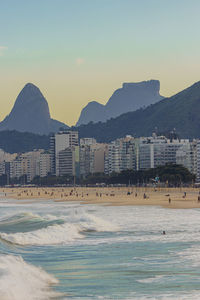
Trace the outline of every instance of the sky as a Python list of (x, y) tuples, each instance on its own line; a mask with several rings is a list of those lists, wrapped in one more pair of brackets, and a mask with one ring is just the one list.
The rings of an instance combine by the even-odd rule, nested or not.
[(161, 95), (168, 97), (200, 80), (200, 40), (199, 36), (200, 20), (200, 0), (33, 0), (0, 0), (0, 117), (1, 121), (9, 113), (18, 94), (25, 84), (30, 82), (38, 86), (49, 103), (50, 111), (52, 117), (69, 125), (75, 124), (83, 107), (90, 101), (96, 101), (105, 104), (116, 89), (121, 87), (123, 82), (134, 82), (152, 79), (160, 79), (161, 87)]

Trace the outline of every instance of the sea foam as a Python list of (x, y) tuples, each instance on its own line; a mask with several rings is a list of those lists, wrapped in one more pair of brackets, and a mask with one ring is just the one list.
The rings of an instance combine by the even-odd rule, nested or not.
[(43, 228), (38, 230), (27, 232), (20, 232), (8, 234), (6, 233), (0, 233), (0, 235), (1, 239), (14, 244), (23, 245), (46, 245), (65, 244), (71, 242), (72, 242), (76, 239), (80, 239), (84, 236), (80, 234), (80, 227), (77, 225), (66, 223), (65, 224), (59, 225), (48, 226), (47, 228)]
[(81, 226), (83, 230), (90, 230), (100, 232), (110, 232), (117, 231), (119, 228), (115, 224), (105, 220), (101, 218), (94, 215), (89, 214), (85, 214), (83, 218), (80, 221), (80, 226)]
[(0, 258), (0, 299), (3, 300), (39, 300), (37, 299), (43, 300), (50, 299), (55, 297), (59, 297), (59, 294), (55, 292), (51, 289), (51, 286), (58, 284), (57, 279), (53, 276), (47, 273), (42, 269), (27, 263), (19, 256), (7, 255), (2, 255)]
[(10, 216), (5, 219), (0, 220), (0, 236), (1, 240), (9, 242), (14, 244), (21, 245), (49, 245), (68, 244), (83, 238), (85, 237), (85, 233), (90, 231), (101, 232), (112, 232), (118, 230), (118, 226), (110, 222), (92, 214), (89, 214), (82, 210), (75, 212), (71, 211), (71, 214), (67, 215), (63, 215), (55, 216), (48, 214), (44, 216), (33, 214), (28, 212), (24, 213), (20, 213), (16, 215)]

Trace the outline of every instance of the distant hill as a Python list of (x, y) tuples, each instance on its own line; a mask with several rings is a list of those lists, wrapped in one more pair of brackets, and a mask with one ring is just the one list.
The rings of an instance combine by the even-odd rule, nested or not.
[(34, 84), (27, 83), (18, 96), (12, 109), (10, 113), (0, 124), (0, 130), (16, 130), (22, 132), (29, 132), (41, 134), (48, 134), (51, 132), (57, 132), (60, 127), (68, 128), (68, 126), (58, 121), (51, 119), (48, 104), (46, 100), (40, 91)]
[(123, 83), (122, 88), (116, 90), (105, 105), (99, 103), (95, 101), (89, 102), (86, 107), (84, 107), (82, 111), (76, 126), (83, 124), (87, 124), (91, 121), (95, 123), (100, 121), (103, 122), (111, 118), (116, 117), (124, 113), (137, 110), (137, 109), (149, 106), (149, 105), (157, 102), (163, 98), (159, 93), (160, 87), (160, 82), (157, 80), (149, 80), (151, 81), (146, 81), (135, 83)]
[(151, 105), (144, 109), (140, 109), (134, 112), (127, 113), (103, 123), (100, 122), (95, 124), (91, 122), (87, 125), (78, 126), (79, 136), (82, 137), (94, 137), (100, 142), (108, 142), (124, 136), (128, 134), (132, 135), (136, 137), (143, 136), (150, 136), (157, 126), (158, 132), (164, 132), (172, 130), (175, 128), (180, 137), (185, 138), (200, 138), (200, 81), (188, 88), (169, 98), (164, 99), (155, 104)]
[(12, 130), (14, 131), (0, 131), (0, 149), (2, 149), (6, 152), (11, 153), (15, 153), (26, 152), (31, 151), (35, 149), (43, 149), (48, 150), (49, 148), (49, 136), (30, 133), (24, 132), (19, 132)]

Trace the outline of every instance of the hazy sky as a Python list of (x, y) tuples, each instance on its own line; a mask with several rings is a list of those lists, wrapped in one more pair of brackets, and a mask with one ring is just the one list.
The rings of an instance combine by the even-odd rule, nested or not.
[(123, 82), (132, 82), (153, 79), (159, 79), (161, 83), (161, 95), (169, 96), (200, 80), (200, 16), (200, 0), (33, 0), (0, 0), (0, 99), (1, 103), (0, 116), (0, 121), (9, 113), (19, 92), (27, 82), (32, 82), (38, 86), (48, 101), (52, 117), (71, 125), (76, 122), (81, 110), (89, 101), (95, 100), (105, 104), (115, 89), (119, 88)]

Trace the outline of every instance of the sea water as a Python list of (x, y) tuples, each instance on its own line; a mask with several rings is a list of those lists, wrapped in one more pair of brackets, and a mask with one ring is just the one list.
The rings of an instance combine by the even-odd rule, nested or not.
[[(140, 206), (109, 206), (87, 205), (76, 203), (57, 203), (50, 201), (35, 201), (35, 202), (7, 200), (2, 197), (0, 201), (0, 300), (82, 299), (200, 299), (200, 209), (166, 209), (158, 207)], [(165, 231), (165, 236), (161, 233)]]

